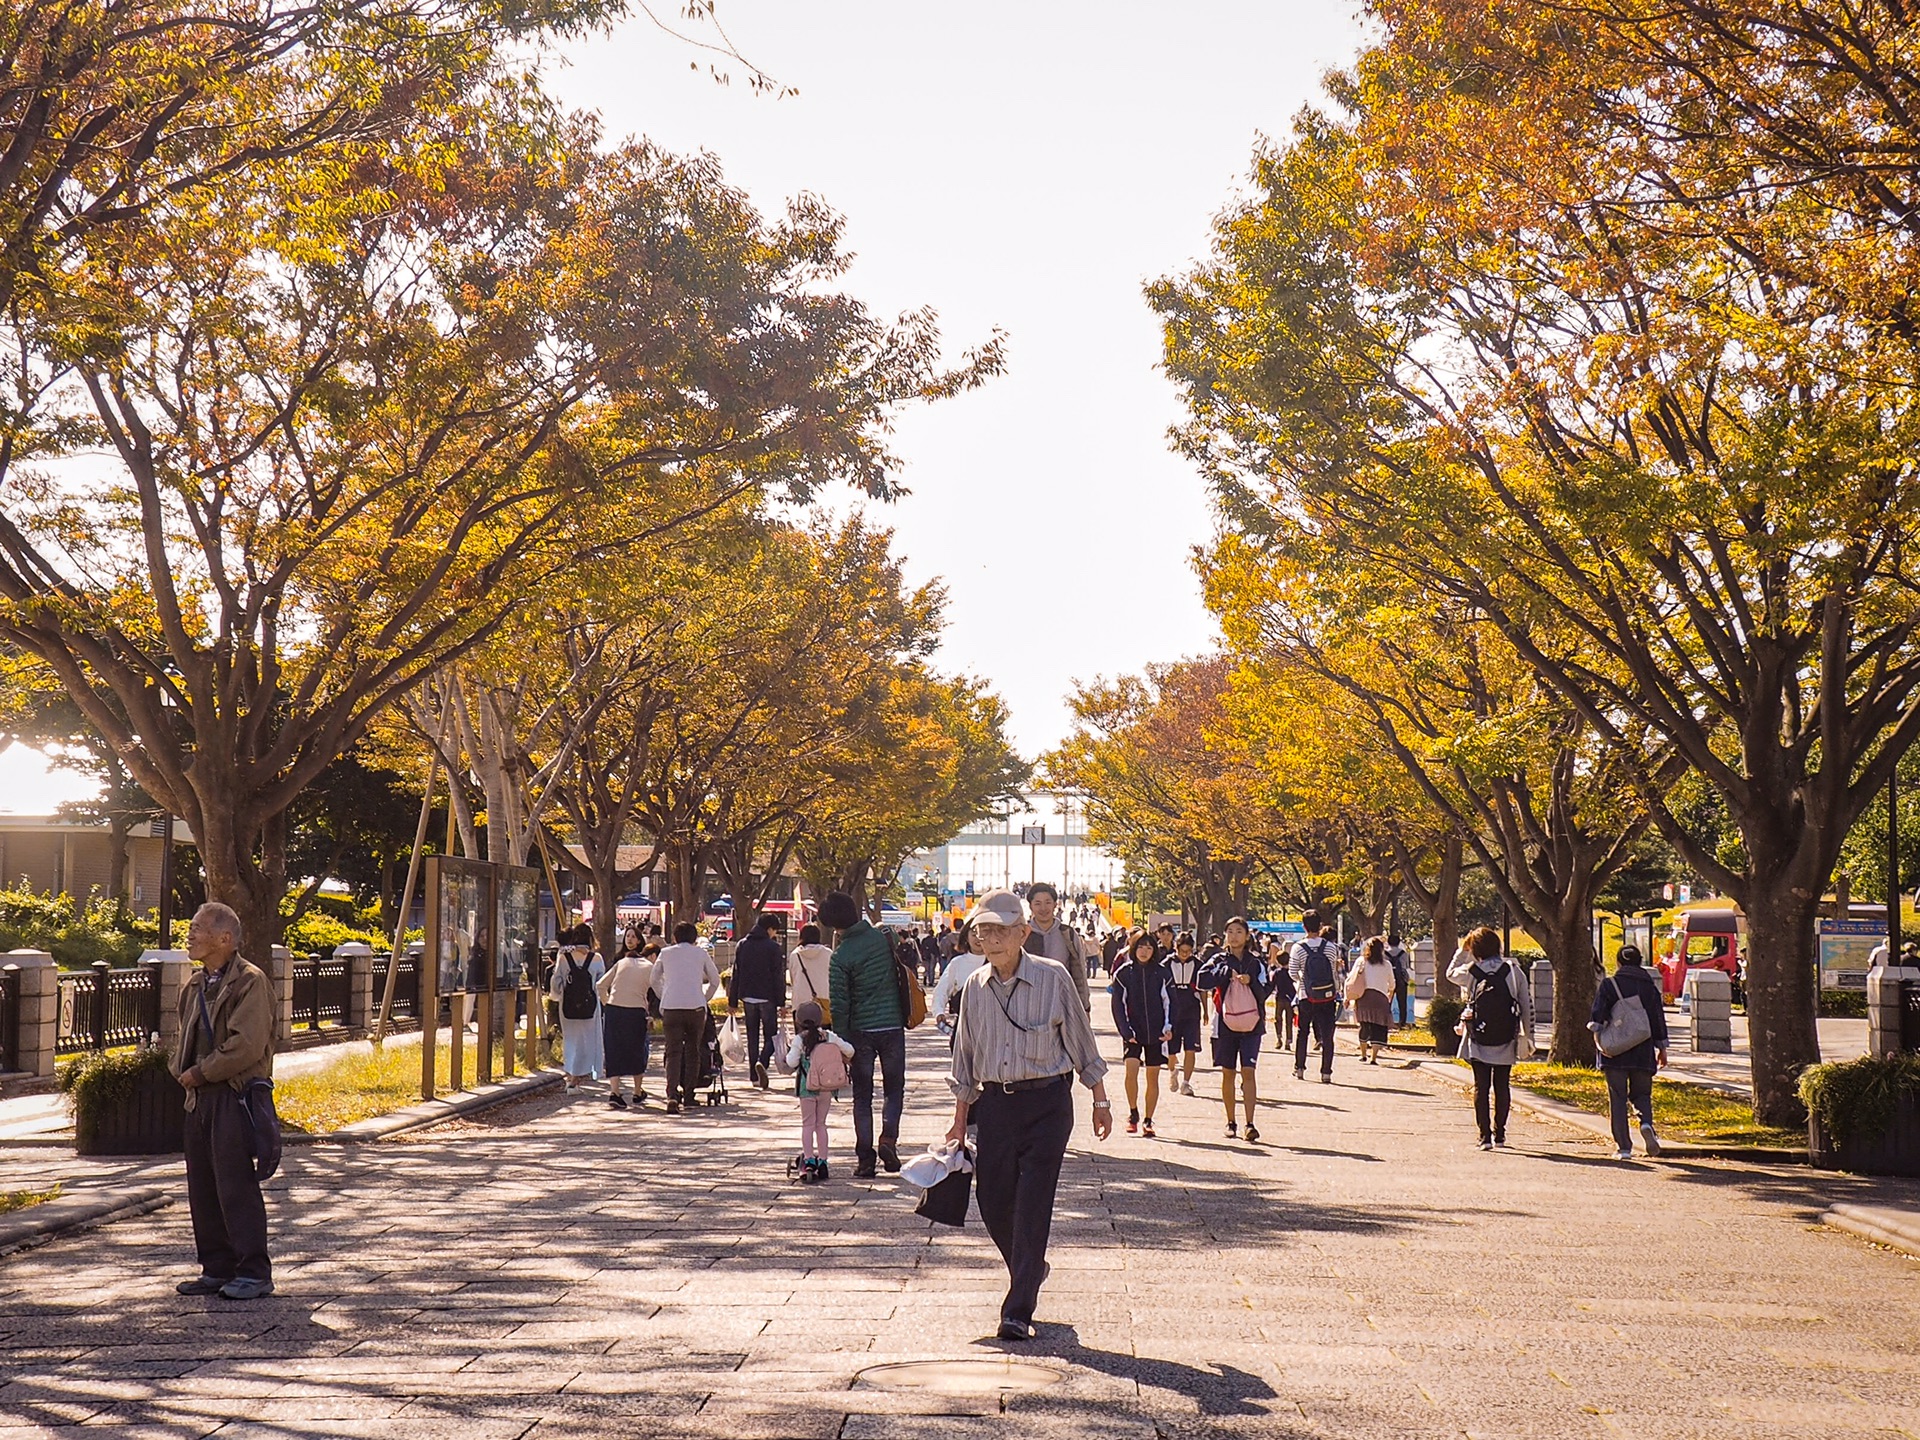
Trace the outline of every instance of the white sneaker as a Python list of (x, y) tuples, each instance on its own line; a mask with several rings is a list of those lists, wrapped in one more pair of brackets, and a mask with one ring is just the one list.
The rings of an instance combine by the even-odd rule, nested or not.
[(1616, 1159), (1620, 1161), (1630, 1161), (1633, 1157), (1633, 1153), (1630, 1148), (1621, 1148), (1616, 1155)]
[(1661, 1153), (1661, 1146), (1653, 1126), (1650, 1122), (1642, 1122), (1639, 1128), (1646, 1153), (1651, 1157), (1658, 1157)]
[(1182, 1096), (1193, 1097), (1195, 1093), (1190, 1081), (1182, 1083), (1181, 1092)]

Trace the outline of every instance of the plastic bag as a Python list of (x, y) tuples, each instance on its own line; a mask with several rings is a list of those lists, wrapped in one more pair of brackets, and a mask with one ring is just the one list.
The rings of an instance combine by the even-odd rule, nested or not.
[(737, 1017), (731, 1016), (720, 1029), (719, 1046), (722, 1059), (725, 1063), (736, 1066), (744, 1064), (746, 1059), (746, 1043)]

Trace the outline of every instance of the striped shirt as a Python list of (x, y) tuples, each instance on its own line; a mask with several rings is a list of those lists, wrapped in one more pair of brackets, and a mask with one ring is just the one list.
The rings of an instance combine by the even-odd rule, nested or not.
[(1089, 1088), (1103, 1079), (1107, 1071), (1072, 977), (1061, 963), (1024, 952), (1010, 981), (999, 980), (990, 964), (983, 964), (966, 980), (964, 992), (975, 998), (962, 1001), (948, 1082), (957, 1100), (972, 1104), (987, 1086), (1056, 1076), (1075, 1071)]

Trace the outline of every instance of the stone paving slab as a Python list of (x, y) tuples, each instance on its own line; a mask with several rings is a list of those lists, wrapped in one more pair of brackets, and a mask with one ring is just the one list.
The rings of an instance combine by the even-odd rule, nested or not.
[[(734, 1106), (672, 1118), (547, 1093), (380, 1146), (302, 1147), (269, 1186), (280, 1294), (251, 1306), (174, 1297), (170, 1283), (193, 1268), (183, 1205), (0, 1261), (0, 1436), (533, 1437), (1168, 1437), (1285, 1436), (1722, 1437), (1920, 1435), (1920, 1263), (1831, 1230), (1820, 1219), (1835, 1204), (1920, 1209), (1920, 1185), (1697, 1160), (1620, 1166), (1583, 1133), (1521, 1115), (1510, 1154), (1477, 1152), (1467, 1101), (1400, 1068), (1340, 1066), (1336, 1086), (1299, 1085), (1269, 1057), (1259, 1147), (1224, 1139), (1218, 1098), (1163, 1099), (1159, 1138), (1094, 1141), (1083, 1117), (1064, 1179), (1039, 1342), (1012, 1346), (988, 1338), (1005, 1278), (976, 1220), (960, 1232), (926, 1226), (897, 1181), (851, 1182), (845, 1105), (834, 1116), (836, 1180), (805, 1190), (782, 1181), (798, 1122), (791, 1096), (737, 1090)], [(883, 1366), (1012, 1356), (1055, 1372), (1043, 1389), (954, 1393), (871, 1384)], [(914, 1034), (906, 1143), (917, 1148), (944, 1129), (938, 1037)], [(179, 1187), (178, 1164), (61, 1160), (56, 1179)], [(23, 1184), (32, 1159), (0, 1154), (0, 1184)]]

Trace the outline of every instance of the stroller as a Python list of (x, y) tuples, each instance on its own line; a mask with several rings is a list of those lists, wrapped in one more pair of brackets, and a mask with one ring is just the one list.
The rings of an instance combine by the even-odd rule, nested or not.
[(719, 1025), (709, 1009), (700, 1048), (700, 1062), (697, 1084), (705, 1089), (705, 1102), (709, 1107), (731, 1102), (725, 1079), (723, 1058), (721, 1054)]

